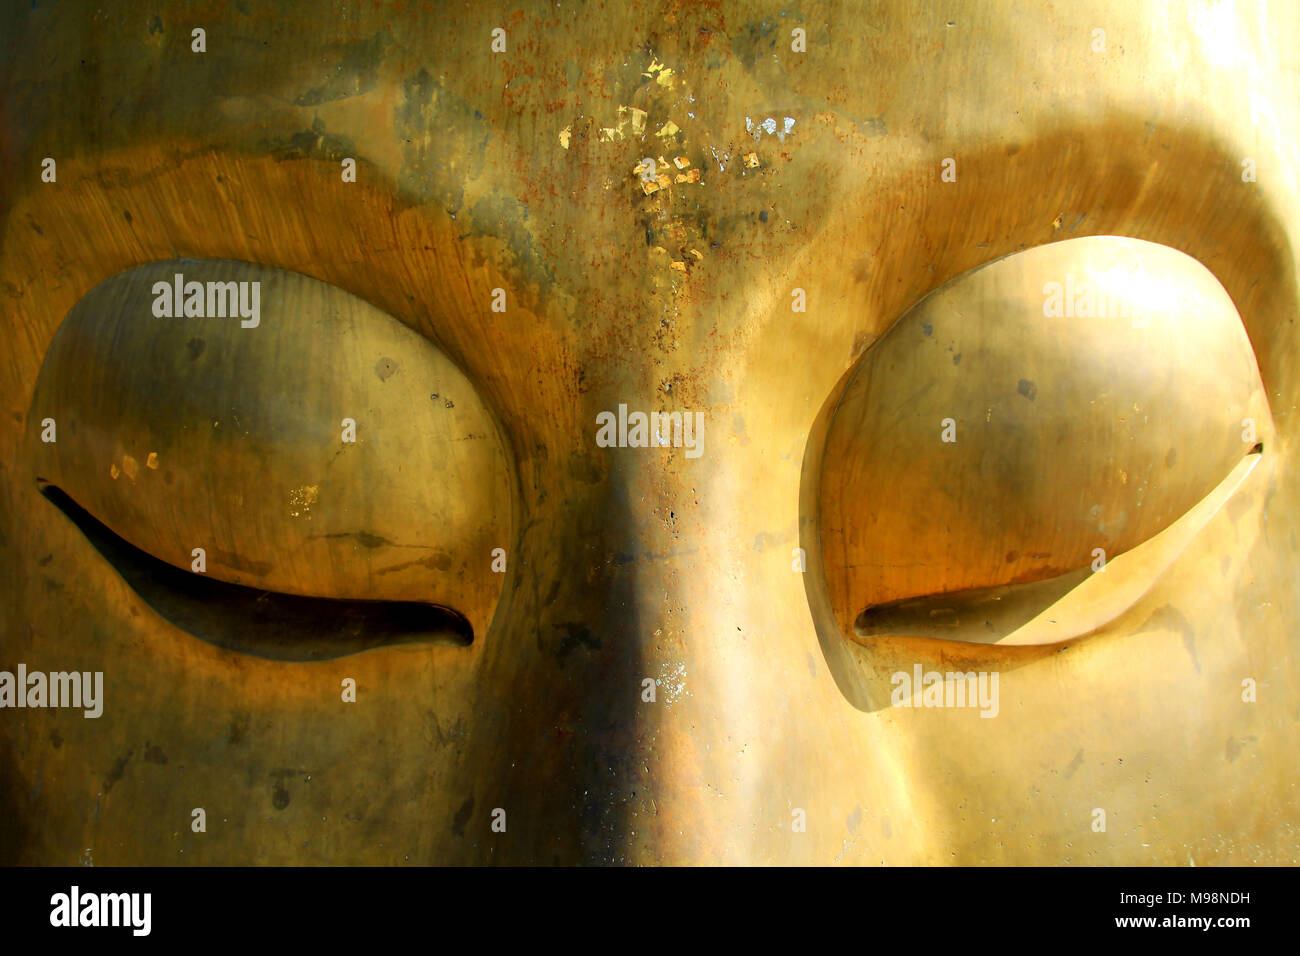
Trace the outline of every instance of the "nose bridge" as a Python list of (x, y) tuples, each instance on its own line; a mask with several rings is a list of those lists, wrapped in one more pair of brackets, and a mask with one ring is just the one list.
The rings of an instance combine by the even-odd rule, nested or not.
[[(671, 434), (651, 435), (648, 442), (597, 448), (609, 467), (601, 529), (608, 579), (589, 593), (589, 613), (609, 669), (627, 683), (617, 690), (589, 688), (582, 705), (589, 722), (590, 780), (602, 789), (604, 800), (618, 805), (622, 824), (617, 833), (621, 856), (638, 862), (732, 862), (751, 859), (756, 838), (776, 827), (778, 842), (785, 842), (792, 808), (809, 802), (789, 788), (790, 751), (811, 753), (804, 736), (816, 721), (801, 725), (798, 702), (824, 674), (798, 636), (807, 608), (791, 555), (797, 523), (798, 455), (773, 467), (766, 439), (740, 441), (735, 432), (741, 417), (709, 407), (685, 408), (703, 432), (699, 457), (688, 457)], [(609, 410), (619, 420), (641, 410), (611, 402)], [(790, 687), (801, 692), (786, 700)]]
[[(735, 599), (734, 563), (726, 556), (728, 536), (715, 530), (705, 490), (726, 465), (722, 458), (687, 457), (686, 427), (641, 436), (638, 414), (653, 411), (629, 389), (620, 387), (605, 395), (589, 395), (573, 457), (553, 453), (543, 467), (529, 462), (524, 470), (540, 476), (544, 493), (528, 489), (517, 584), (510, 583), (495, 646), (487, 648), (487, 680), (515, 685), (516, 713), (505, 717), (509, 756), (498, 769), (514, 802), (537, 807), (537, 777), (548, 779), (558, 822), (569, 820), (580, 856), (594, 863), (671, 862), (728, 857), (707, 845), (719, 835), (701, 829), (701, 816), (717, 812), (718, 779), (737, 780), (726, 743), (730, 722), (744, 717), (746, 680), (733, 680), (743, 627), (723, 624)], [(598, 417), (613, 415), (613, 431), (598, 442)], [(536, 742), (555, 739), (562, 754), (548, 757)], [(707, 409), (681, 408), (682, 414), (701, 415), (708, 429)], [(724, 843), (732, 827), (721, 827)]]
[(592, 630), (599, 635), (605, 670), (625, 683), (617, 688), (587, 687), (582, 706), (588, 719), (589, 780), (616, 814), (605, 809), (599, 836), (613, 838), (620, 860), (660, 863), (817, 862), (877, 852), (890, 856), (893, 836), (927, 844), (909, 815), (915, 803), (904, 756), (886, 727), (869, 726), (840, 690), (819, 642), (805, 586), (809, 567), (800, 533), (800, 496), (812, 410), (793, 407), (768, 391), (739, 387), (726, 400), (680, 409), (701, 416), (700, 456), (693, 458), (667, 440), (596, 448), (607, 466), (607, 498), (599, 511), (606, 580), (586, 591)]
[[(626, 678), (607, 703), (585, 702), (597, 732), (593, 739), (596, 763), (621, 770), (622, 780), (610, 776), (611, 796), (623, 807), (617, 837), (628, 860), (661, 862), (673, 859), (676, 845), (690, 833), (690, 844), (700, 839), (693, 795), (702, 772), (690, 741), (686, 715), (710, 695), (699, 686), (701, 661), (708, 659), (707, 632), (694, 625), (708, 599), (708, 581), (701, 571), (699, 556), (708, 546), (708, 533), (681, 449), (652, 445), (607, 448), (610, 494), (603, 516), (610, 571), (608, 587), (594, 593), (595, 611), (615, 669)], [(621, 734), (608, 722), (611, 712), (626, 715), (626, 729)]]
[[(484, 711), (491, 711), (500, 743), (475, 774), (501, 803), (521, 810), (518, 860), (532, 861), (538, 848), (557, 857), (607, 865), (646, 860), (646, 840), (664, 803), (660, 788), (675, 772), (658, 761), (656, 704), (644, 690), (660, 673), (655, 647), (664, 635), (665, 609), (684, 603), (653, 567), (671, 556), (671, 499), (660, 468), (660, 449), (593, 447), (594, 417), (607, 400), (588, 396), (591, 411), (568, 451), (541, 451), (523, 466), (525, 498), (516, 567), (496, 622), (483, 648)], [(506, 687), (506, 703), (498, 709), (492, 695)]]
[(699, 822), (717, 811), (719, 777), (735, 778), (729, 755), (713, 743), (730, 735), (724, 730), (746, 705), (730, 698), (726, 659), (734, 642), (720, 622), (734, 602), (718, 557), (718, 536), (711, 528), (704, 487), (717, 465), (687, 459), (682, 448), (652, 444), (646, 447), (609, 447), (611, 499), (604, 517), (614, 568), (609, 589), (598, 596), (600, 623), (622, 670), (631, 678), (620, 693), (630, 706), (616, 707), (627, 715), (628, 732), (619, 761), (627, 773), (617, 795), (624, 805), (621, 838), (627, 858), (644, 862), (680, 862), (687, 859), (721, 859), (715, 843), (726, 842), (727, 826), (705, 832)]

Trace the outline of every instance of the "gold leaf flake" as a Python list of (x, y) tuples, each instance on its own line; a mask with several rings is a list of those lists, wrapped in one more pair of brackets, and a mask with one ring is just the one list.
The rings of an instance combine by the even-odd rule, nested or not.
[(291, 517), (305, 517), (310, 520), (310, 507), (317, 501), (319, 486), (301, 486), (290, 491), (289, 502), (291, 509), (289, 513)]

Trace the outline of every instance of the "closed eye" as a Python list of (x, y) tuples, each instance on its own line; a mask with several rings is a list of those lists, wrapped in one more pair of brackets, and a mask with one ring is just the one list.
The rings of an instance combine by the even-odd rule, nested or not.
[(512, 483), (508, 453), (494, 418), (464, 374), (429, 340), (345, 291), (296, 273), (225, 260), (173, 260), (140, 267), (102, 282), (73, 307), (48, 349), (32, 402), (31, 420), (50, 423), (48, 440), (31, 439), (38, 483), (145, 602), (186, 633), (233, 650), (287, 660), (322, 659), (393, 643), (467, 644), (488, 628), (502, 590), (504, 555), (510, 543)]
[(1181, 553), (1260, 462), (1273, 427), (1252, 350), (1232, 301), (1211, 274), (1193, 259), (1163, 246), (1116, 237), (1091, 237), (1026, 250), (961, 276), (914, 307), (863, 358), (847, 378), (827, 432), (818, 496), (822, 562), (840, 633), (857, 639), (912, 636), (998, 644), (1049, 644), (1090, 633), (1133, 604)]

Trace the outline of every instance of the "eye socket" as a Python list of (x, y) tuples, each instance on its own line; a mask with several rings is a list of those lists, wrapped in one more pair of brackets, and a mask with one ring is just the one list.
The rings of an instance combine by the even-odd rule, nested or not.
[(817, 497), (822, 568), (839, 632), (859, 639), (909, 635), (984, 643), (1052, 643), (1078, 636), (1106, 623), (1139, 598), (1245, 479), (1272, 438), (1272, 423), (1250, 343), (1230, 298), (1206, 268), (1187, 256), (1156, 244), (1117, 237), (1088, 237), (1027, 250), (965, 274), (915, 305), (847, 375), (827, 429)]
[[(242, 652), (291, 660), (330, 657), (393, 642), (465, 643), (488, 630), (505, 578), (493, 570), (494, 551), (511, 543), (512, 479), (507, 449), (493, 416), (463, 373), (432, 343), (390, 316), (338, 288), (296, 273), (220, 259), (156, 262), (115, 276), (93, 289), (73, 308), (50, 344), (33, 396), (30, 421), (55, 423), (54, 442), (31, 436), (35, 479), (153, 609), (193, 635)], [(202, 548), (203, 573), (193, 573)]]

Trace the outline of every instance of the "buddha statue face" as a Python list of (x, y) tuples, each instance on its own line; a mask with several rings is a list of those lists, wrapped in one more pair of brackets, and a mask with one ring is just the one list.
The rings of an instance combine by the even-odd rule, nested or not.
[(1, 296), (4, 307), (0, 599), (0, 859), (22, 863), (411, 863), (1174, 864), (1295, 862), (1294, 757), (1299, 741), (1296, 422), (1298, 23), (1260, 4), (960, 3), (948, 14), (888, 1), (791, 7), (740, 0), (723, 5), (526, 3), (501, 11), (437, 4), (161, 6), (149, 16), (67, 4), (4, 13)]

